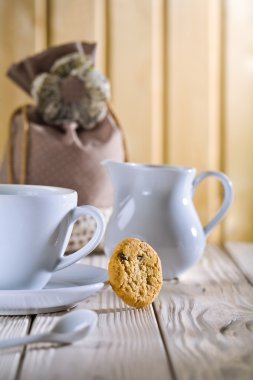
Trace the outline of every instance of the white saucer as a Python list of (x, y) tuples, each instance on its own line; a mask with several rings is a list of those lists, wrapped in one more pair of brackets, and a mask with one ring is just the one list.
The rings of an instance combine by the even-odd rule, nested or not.
[(86, 298), (103, 288), (105, 282), (108, 278), (107, 270), (97, 267), (80, 264), (74, 264), (62, 270), (54, 273), (46, 287), (40, 290), (0, 290), (0, 315), (22, 315), (53, 312), (64, 310), (75, 305)]

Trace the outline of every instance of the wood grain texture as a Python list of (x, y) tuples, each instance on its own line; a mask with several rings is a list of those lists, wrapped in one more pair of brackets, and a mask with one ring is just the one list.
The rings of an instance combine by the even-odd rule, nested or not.
[[(137, 310), (126, 306), (113, 292), (109, 285), (102, 291), (79, 304), (78, 308), (87, 308), (97, 311), (99, 318), (96, 330), (88, 337), (73, 345), (60, 347), (52, 344), (39, 344), (28, 347), (18, 378), (22, 380), (37, 379), (91, 379), (95, 380), (110, 379), (201, 379), (211, 380), (230, 379), (250, 380), (253, 376), (253, 294), (252, 287), (241, 271), (251, 264), (253, 259), (253, 245), (231, 244), (227, 248), (234, 258), (239, 257), (239, 269), (226, 252), (214, 246), (208, 246), (202, 260), (193, 268), (181, 277), (180, 281), (165, 282), (161, 292), (153, 307)], [(0, 317), (0, 337), (5, 338), (25, 334), (29, 325), (29, 319), (25, 317)], [(15, 379), (20, 356), (20, 350), (0, 356), (0, 379)], [(32, 334), (48, 331), (63, 313), (37, 315), (32, 328)], [(105, 256), (96, 254), (83, 259), (83, 263), (107, 268), (107, 260)], [(169, 355), (171, 372), (163, 341)], [(163, 336), (162, 342), (160, 330)]]
[[(20, 316), (16, 317), (14, 316), (10, 317), (0, 316), (0, 338), (1, 340), (14, 338), (26, 335), (29, 329), (31, 321), (31, 317)], [(8, 349), (4, 350), (0, 350), (0, 380), (12, 380), (16, 379), (18, 369), (22, 354), (24, 350), (24, 346), (19, 348)]]
[[(209, 51), (208, 56), (208, 92), (207, 96), (208, 100), (208, 136), (207, 134), (208, 147), (207, 151), (208, 167), (214, 170), (220, 170), (224, 169), (221, 160), (224, 140), (221, 139), (222, 117), (222, 99), (223, 101), (222, 82), (222, 28), (224, 24), (224, 20), (222, 10), (222, 2), (219, 0), (208, 0), (208, 47)], [(214, 180), (208, 182), (207, 195), (208, 200), (207, 207), (207, 213), (209, 220), (216, 213), (222, 201), (222, 197), (221, 184)], [(224, 235), (223, 224), (217, 226), (208, 239), (209, 242), (223, 242), (226, 238)]]
[(252, 284), (253, 284), (253, 244), (247, 243), (227, 243), (225, 246), (234, 261), (242, 271)]
[[(220, 10), (221, 2), (196, 0), (171, 0), (167, 9), (167, 21), (166, 38), (167, 44), (166, 89), (167, 93), (166, 102), (167, 115), (166, 136), (166, 160), (169, 164), (196, 167), (198, 171), (211, 170), (220, 170), (220, 142), (219, 138), (220, 128), (220, 24)], [(220, 199), (219, 188), (215, 180), (207, 180), (199, 189), (196, 194), (195, 201), (201, 219), (205, 225), (219, 207)], [(216, 235), (212, 235), (213, 240), (219, 240), (220, 236), (217, 228)]]
[(109, 21), (110, 25), (109, 34), (110, 47), (109, 70), (112, 87), (112, 100), (122, 121), (126, 133), (129, 149), (130, 160), (140, 162), (152, 162), (161, 163), (163, 159), (163, 134), (164, 130), (163, 115), (163, 37), (163, 23), (164, 13), (163, 2), (159, 0), (152, 1), (142, 0), (134, 1), (110, 0)]
[[(8, 119), (15, 107), (31, 100), (5, 77), (6, 70), (10, 64), (49, 46), (75, 40), (97, 41), (98, 45), (97, 58), (97, 67), (110, 78), (112, 86), (112, 100), (124, 128), (129, 148), (129, 159), (133, 161), (194, 166), (200, 171), (208, 169), (226, 171), (234, 184), (236, 196), (233, 208), (222, 226), (218, 227), (210, 237), (212, 242), (232, 240), (252, 241), (251, 219), (253, 204), (251, 194), (253, 189), (252, 172), (252, 116), (253, 82), (251, 57), (253, 4), (251, 0), (169, 0), (27, 0), (0, 0), (0, 40), (2, 48), (0, 54), (0, 161), (6, 144)], [(202, 221), (206, 223), (216, 211), (222, 198), (220, 187), (213, 179), (202, 185), (196, 197), (196, 205)]]
[(11, 64), (20, 60), (33, 53), (35, 48), (35, 41), (34, 34), (35, 26), (34, 24), (35, 16), (34, 0), (12, 0), (8, 1), (4, 0), (0, 0), (0, 44), (1, 48), (0, 55), (0, 163), (3, 156), (8, 132), (8, 124), (10, 115), (16, 107), (29, 101), (29, 97), (20, 89), (11, 82), (6, 76), (6, 71)]
[[(36, 378), (38, 380), (63, 379), (101, 379), (115, 380), (122, 379), (171, 379), (166, 355), (154, 314), (152, 306), (142, 310), (138, 310), (127, 307), (113, 292), (109, 286), (105, 290), (81, 303), (78, 307), (96, 310), (99, 316), (97, 328), (90, 336), (72, 346), (58, 347), (51, 345), (37, 345), (28, 349), (23, 365), (20, 380), (27, 380)], [(37, 316), (32, 329), (32, 334), (48, 330), (62, 313)], [(85, 258), (87, 264), (107, 266), (104, 256)]]
[(95, 18), (94, 12), (95, 2), (92, 0), (73, 0), (70, 2), (67, 0), (51, 0), (49, 3), (49, 45), (55, 45), (67, 42), (71, 42), (81, 40), (85, 40), (90, 42), (94, 42), (94, 26)]
[(224, 92), (225, 96), (224, 109), (224, 132), (225, 150), (223, 151), (224, 157), (225, 168), (231, 179), (234, 184), (236, 197), (235, 198), (233, 207), (225, 225), (225, 235), (228, 241), (245, 241), (252, 242), (253, 235), (252, 228), (252, 221), (253, 199), (251, 195), (253, 191), (253, 179), (252, 181), (253, 163), (252, 155), (253, 147), (253, 130), (252, 126), (253, 112), (252, 102), (253, 96), (253, 63), (252, 58), (253, 42), (252, 38), (253, 30), (253, 2), (250, 0), (232, 0), (224, 2), (226, 19), (225, 22), (225, 34), (226, 44), (224, 47), (225, 63), (224, 76)]
[(67, 0), (50, 0), (49, 5), (48, 34), (49, 34), (48, 40), (49, 46), (55, 45), (67, 42), (79, 41), (96, 42), (97, 46), (96, 65), (103, 73), (107, 74), (107, 50), (108, 46), (107, 35), (107, 10), (108, 2), (103, 0), (72, 0), (71, 2)]
[(200, 263), (184, 275), (178, 283), (169, 282), (165, 283), (157, 301), (155, 301), (155, 308), (161, 328), (173, 365), (176, 375), (180, 379), (204, 379), (208, 380), (229, 379), (252, 379), (253, 375), (253, 289), (240, 271), (223, 251), (214, 247), (208, 247), (206, 253)]
[(48, 6), (49, 2), (46, 0), (34, 0), (34, 14), (35, 18), (34, 23), (34, 36), (35, 40), (34, 53), (38, 53), (47, 48), (48, 44), (48, 13), (49, 11)]

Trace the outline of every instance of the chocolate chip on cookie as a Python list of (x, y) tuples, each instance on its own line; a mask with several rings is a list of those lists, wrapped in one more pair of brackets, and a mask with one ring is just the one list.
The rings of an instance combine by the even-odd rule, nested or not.
[(135, 238), (129, 238), (122, 241), (115, 249), (110, 259), (108, 270), (109, 274), (109, 280), (112, 287), (115, 292), (126, 304), (139, 308), (144, 307), (152, 303), (159, 293), (162, 285), (162, 273), (160, 260), (157, 254), (152, 247), (145, 242)]

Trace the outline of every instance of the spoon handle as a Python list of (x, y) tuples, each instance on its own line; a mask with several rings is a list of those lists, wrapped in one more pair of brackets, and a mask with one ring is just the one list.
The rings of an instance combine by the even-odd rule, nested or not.
[(38, 335), (35, 335), (27, 336), (16, 338), (5, 340), (0, 341), (0, 349), (10, 348), (28, 344), (31, 343), (39, 342), (44, 341), (45, 338), (47, 334), (42, 334)]

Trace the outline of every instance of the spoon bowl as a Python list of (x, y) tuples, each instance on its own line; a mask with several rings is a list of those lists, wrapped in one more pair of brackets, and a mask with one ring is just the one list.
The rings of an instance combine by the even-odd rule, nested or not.
[(52, 329), (48, 333), (36, 335), (28, 336), (6, 340), (0, 342), (0, 349), (9, 348), (27, 344), (29, 343), (46, 342), (50, 342), (64, 344), (70, 344), (76, 341), (81, 339), (93, 330), (96, 325), (97, 321), (97, 315), (94, 311), (88, 310), (83, 310), (79, 309), (71, 312), (65, 315), (58, 320)]
[(97, 320), (97, 315), (95, 312), (88, 310), (83, 310), (79, 309), (81, 310), (76, 310), (72, 312), (65, 315), (61, 318), (56, 323), (51, 331), (53, 333), (59, 334), (63, 334), (81, 331), (87, 327), (91, 328), (91, 325), (95, 324)]

